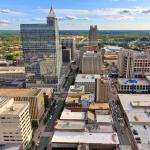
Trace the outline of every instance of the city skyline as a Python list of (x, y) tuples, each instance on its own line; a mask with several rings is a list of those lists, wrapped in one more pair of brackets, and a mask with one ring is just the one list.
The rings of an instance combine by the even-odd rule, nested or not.
[(20, 23), (21, 24), (31, 23), (35, 24), (40, 23), (45, 23), (47, 19), (45, 19), (52, 4), (55, 10), (59, 20), (59, 26), (61, 30), (67, 29), (68, 30), (83, 30), (81, 29), (87, 30), (91, 24), (98, 24), (98, 29), (103, 30), (148, 30), (150, 29), (148, 21), (150, 17), (150, 0), (140, 1), (142, 0), (92, 0), (94, 1), (89, 0), (77, 2), (78, 1), (72, 0), (73, 1), (67, 0), (60, 1), (58, 0), (52, 1), (47, 0), (43, 1), (37, 0), (36, 2), (32, 0), (28, 0), (24, 1), (24, 0), (19, 1), (15, 0), (11, 1), (12, 0), (6, 0), (0, 3), (0, 30), (19, 30)]

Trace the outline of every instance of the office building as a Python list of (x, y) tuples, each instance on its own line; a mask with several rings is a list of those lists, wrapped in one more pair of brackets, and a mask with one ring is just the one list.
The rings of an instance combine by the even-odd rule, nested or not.
[(100, 53), (95, 53), (92, 51), (88, 51), (84, 53), (82, 59), (82, 74), (100, 74), (101, 67), (102, 63), (102, 58)]
[(132, 143), (132, 147), (137, 150), (149, 150), (150, 148), (150, 137), (149, 139), (150, 131), (150, 95), (148, 94), (118, 94), (118, 98), (121, 108), (121, 110), (124, 115), (125, 120), (127, 124), (127, 128), (128, 128)]
[(63, 63), (70, 63), (71, 61), (71, 49), (63, 49), (62, 52), (62, 59)]
[(88, 93), (95, 93), (95, 80), (98, 76), (99, 77), (101, 76), (97, 74), (77, 74), (75, 81), (76, 84), (80, 85), (84, 85), (85, 89), (85, 92)]
[(30, 142), (32, 138), (32, 133), (30, 116), (29, 111), (29, 103), (27, 102), (15, 102), (13, 98), (5, 97), (0, 97), (0, 144), (15, 144), (19, 143), (23, 144), (24, 147), (27, 147)]
[(25, 69), (26, 68), (22, 67), (8, 66), (10, 67), (6, 66), (4, 67), (0, 67), (0, 81), (8, 81), (21, 80), (25, 80)]
[(0, 89), (0, 96), (6, 96), (13, 97), (15, 101), (20, 102), (25, 101), (29, 102), (29, 108), (32, 122), (34, 120), (38, 122), (39, 122), (39, 121), (44, 113), (45, 108), (44, 107), (44, 99), (43, 90), (39, 89)]
[(57, 86), (59, 82), (61, 74), (60, 75), (61, 70), (62, 60), (62, 50), (61, 45), (59, 41), (59, 33), (57, 19), (54, 11), (52, 7), (47, 18), (47, 24), (21, 24), (21, 32), (22, 44), (24, 56), (25, 65), (27, 80), (27, 84), (26, 82), (27, 87), (53, 87), (57, 88)]
[(72, 36), (71, 37), (65, 36), (67, 37), (61, 37), (62, 51), (66, 49), (71, 49), (71, 60), (74, 60), (75, 59), (76, 45), (76, 38)]
[(119, 78), (117, 81), (117, 88), (118, 92), (123, 93), (149, 93), (150, 91), (150, 83), (149, 81), (145, 79), (141, 79), (135, 78), (136, 79), (132, 78), (134, 79)]
[(98, 32), (97, 25), (93, 26), (90, 26), (89, 35), (89, 45), (94, 45), (98, 46)]
[(108, 103), (111, 86), (110, 81), (111, 80), (107, 77), (100, 77), (96, 79), (96, 83), (95, 98), (96, 102), (104, 103)]
[(132, 50), (128, 49), (123, 49), (119, 52), (118, 59), (118, 66), (119, 74), (121, 77), (128, 78), (138, 78), (143, 76), (143, 75), (145, 76), (150, 75), (150, 56), (148, 52), (146, 55), (142, 52), (136, 52)]

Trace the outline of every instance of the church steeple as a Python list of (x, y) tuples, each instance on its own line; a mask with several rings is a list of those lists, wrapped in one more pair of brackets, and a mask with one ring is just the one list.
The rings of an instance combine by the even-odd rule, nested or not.
[(51, 5), (51, 9), (50, 9), (48, 17), (55, 18), (56, 18), (56, 17), (53, 7)]

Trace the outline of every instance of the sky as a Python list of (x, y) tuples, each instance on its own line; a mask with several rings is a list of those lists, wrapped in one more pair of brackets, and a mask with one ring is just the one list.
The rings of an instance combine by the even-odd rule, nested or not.
[(28, 24), (45, 23), (49, 10), (52, 4), (58, 18), (59, 24), (59, 29), (64, 30), (88, 30), (91, 25), (98, 25), (99, 30), (150, 30), (150, 0), (0, 0), (0, 30), (20, 30), (20, 24)]

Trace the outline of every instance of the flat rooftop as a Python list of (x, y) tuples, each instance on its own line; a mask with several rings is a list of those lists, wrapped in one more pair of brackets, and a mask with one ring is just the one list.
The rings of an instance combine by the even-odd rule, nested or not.
[(24, 109), (25, 108), (30, 104), (28, 102), (24, 102), (18, 103), (20, 102), (14, 102), (12, 106), (10, 108), (6, 108), (1, 112), (0, 116), (7, 115), (11, 115), (9, 116), (14, 115), (19, 115)]
[(79, 98), (75, 98), (67, 96), (66, 100), (65, 101), (66, 104), (75, 103), (79, 103)]
[(134, 79), (129, 79), (123, 78), (119, 78), (118, 81), (119, 84), (122, 85), (149, 85), (149, 82), (148, 81), (144, 79), (145, 80), (141, 79), (136, 79), (138, 78)]
[(92, 103), (91, 105), (90, 103), (89, 110), (109, 110), (109, 104), (107, 103)]
[(61, 120), (57, 120), (57, 124), (55, 126), (55, 130), (84, 130), (85, 128), (85, 123), (82, 121), (73, 121)]
[(84, 86), (80, 85), (72, 85), (71, 87), (70, 85), (69, 92), (79, 93), (80, 92), (84, 92)]
[(16, 67), (12, 66), (14, 67), (8, 66), (4, 66), (6, 67), (0, 67), (0, 74), (2, 74), (6, 73), (4, 74), (9, 73), (25, 73), (25, 68), (23, 67)]
[(77, 74), (75, 82), (77, 83), (82, 82), (91, 82), (95, 83), (95, 79), (101, 76), (97, 74)]
[(70, 144), (72, 143), (77, 144), (75, 143), (80, 144), (78, 143), (83, 144), (106, 144), (119, 145), (119, 142), (118, 137), (116, 133), (96, 133), (80, 132), (66, 132), (56, 131), (55, 130), (54, 135), (51, 142), (54, 143), (66, 143)]
[(12, 98), (10, 97), (0, 96), (0, 109), (2, 107), (9, 102)]
[(38, 95), (42, 90), (40, 89), (0, 89), (0, 96), (4, 96), (17, 97), (34, 97)]
[(63, 111), (60, 118), (62, 120), (84, 120), (85, 118), (85, 112), (69, 112)]
[(96, 119), (98, 123), (104, 123), (113, 124), (113, 120), (111, 115), (100, 115), (96, 114)]
[(21, 144), (14, 144), (16, 143), (12, 144), (14, 143), (10, 144), (6, 143), (8, 144), (2, 145), (0, 145), (0, 150), (20, 150), (21, 146)]

